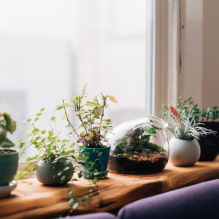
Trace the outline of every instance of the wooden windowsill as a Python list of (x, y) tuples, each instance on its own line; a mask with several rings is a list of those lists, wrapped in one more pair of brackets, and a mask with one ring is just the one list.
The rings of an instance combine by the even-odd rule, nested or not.
[[(84, 204), (80, 205), (78, 209), (73, 211), (71, 214), (78, 214), (91, 212), (112, 211), (119, 209), (126, 204), (139, 199), (182, 187), (194, 184), (213, 179), (219, 178), (219, 156), (215, 161), (209, 162), (198, 162), (194, 167), (174, 167), (169, 162), (163, 172), (154, 174), (140, 175), (133, 175), (109, 173), (107, 179), (101, 180), (98, 183), (97, 192), (93, 195), (91, 199)], [(12, 193), (11, 197), (0, 199), (0, 218), (8, 219), (15, 218), (48, 218), (66, 215), (69, 211), (68, 198), (69, 191), (72, 190), (74, 195), (79, 196), (83, 196), (89, 191), (89, 181), (82, 179), (80, 179), (62, 187), (49, 187), (41, 184), (34, 178), (23, 180), (17, 181), (17, 188)]]

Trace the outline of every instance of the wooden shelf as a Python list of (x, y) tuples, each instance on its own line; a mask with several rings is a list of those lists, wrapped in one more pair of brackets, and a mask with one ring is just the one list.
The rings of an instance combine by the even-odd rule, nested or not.
[[(120, 208), (126, 204), (139, 199), (182, 187), (194, 184), (213, 179), (219, 178), (219, 156), (215, 161), (209, 162), (198, 162), (194, 167), (175, 167), (168, 163), (163, 172), (154, 174), (140, 175), (133, 175), (109, 173), (107, 179), (101, 180), (98, 183), (97, 190), (93, 195), (91, 199), (70, 214), (78, 214), (91, 212), (110, 211), (114, 211)], [(0, 218), (8, 219), (25, 218), (48, 218), (62, 216), (66, 215), (69, 211), (68, 199), (69, 195), (69, 191), (73, 191), (74, 195), (83, 197), (89, 192), (89, 181), (82, 179), (80, 179), (63, 187), (50, 187), (42, 185), (34, 178), (30, 179), (17, 181), (17, 189), (13, 191), (11, 197), (0, 199)]]

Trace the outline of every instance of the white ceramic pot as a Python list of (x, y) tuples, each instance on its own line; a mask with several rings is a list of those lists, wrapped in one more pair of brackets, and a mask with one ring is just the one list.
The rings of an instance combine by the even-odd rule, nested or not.
[(173, 165), (178, 166), (193, 166), (199, 160), (200, 154), (200, 146), (197, 140), (196, 139), (190, 140), (184, 140), (173, 137), (172, 137), (169, 143), (169, 160)]

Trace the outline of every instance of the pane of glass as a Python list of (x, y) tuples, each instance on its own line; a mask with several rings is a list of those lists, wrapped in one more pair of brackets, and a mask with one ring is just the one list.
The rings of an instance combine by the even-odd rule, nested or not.
[(32, 117), (42, 107), (52, 111), (56, 105), (60, 104), (62, 99), (70, 97), (79, 92), (84, 84), (88, 83), (88, 91), (91, 96), (100, 92), (106, 93), (114, 96), (118, 99), (118, 104), (111, 104), (108, 110), (108, 114), (116, 125), (124, 121), (144, 116), (151, 111), (152, 81), (153, 13), (153, 0), (50, 0), (9, 0), (0, 2), (0, 70), (1, 74), (0, 101), (1, 112), (8, 111), (18, 122), (18, 130), (12, 138), (17, 139), (23, 137), (26, 131), (22, 122), (26, 118)]

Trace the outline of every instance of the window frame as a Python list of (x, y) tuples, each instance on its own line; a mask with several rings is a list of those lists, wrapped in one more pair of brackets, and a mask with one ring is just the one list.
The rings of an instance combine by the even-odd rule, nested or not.
[(153, 82), (153, 114), (160, 116), (161, 104), (166, 103), (175, 104), (179, 93), (180, 63), (180, 11), (181, 9), (180, 4), (180, 0), (167, 0), (169, 1), (156, 0), (155, 7), (155, 20), (154, 33), (155, 37), (154, 48), (155, 53), (154, 56)]

